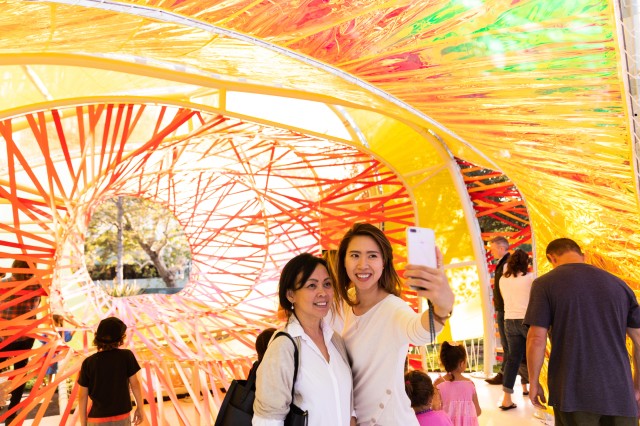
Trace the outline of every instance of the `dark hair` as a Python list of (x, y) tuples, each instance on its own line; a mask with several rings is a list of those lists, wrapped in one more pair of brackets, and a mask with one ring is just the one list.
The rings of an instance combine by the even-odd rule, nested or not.
[(402, 287), (400, 279), (393, 265), (393, 253), (391, 244), (385, 234), (380, 229), (373, 225), (368, 223), (356, 223), (347, 231), (340, 243), (338, 251), (337, 280), (337, 285), (341, 298), (347, 302), (352, 307), (358, 303), (350, 299), (348, 295), (348, 291), (351, 284), (345, 265), (345, 259), (349, 244), (354, 237), (359, 236), (364, 236), (372, 238), (378, 246), (381, 252), (383, 263), (383, 270), (378, 285), (387, 292), (400, 297)]
[(106, 351), (118, 348), (124, 344), (124, 335), (119, 341), (110, 343), (103, 343), (98, 341), (94, 339), (94, 344), (98, 350), (99, 351)]
[(322, 265), (328, 270), (326, 261), (309, 253), (304, 253), (296, 256), (285, 265), (282, 271), (279, 281), (279, 300), (280, 306), (285, 312), (288, 319), (293, 312), (293, 306), (287, 297), (287, 290), (295, 291), (299, 290), (310, 277), (318, 265)]
[(101, 320), (96, 331), (94, 338), (94, 344), (98, 349), (100, 351), (115, 349), (121, 346), (124, 342), (125, 334), (127, 327), (118, 317), (108, 317)]
[(450, 373), (457, 369), (461, 362), (467, 360), (467, 354), (464, 345), (460, 344), (452, 344), (446, 341), (441, 344), (440, 353), (440, 360), (446, 372)]
[(509, 248), (509, 243), (507, 239), (505, 237), (501, 236), (497, 236), (493, 238), (490, 241), (491, 244), (496, 244), (501, 245), (507, 249)]
[(267, 328), (260, 333), (257, 337), (255, 343), (255, 347), (258, 357), (258, 361), (261, 361), (267, 349), (267, 347), (272, 336), (275, 332), (277, 328)]
[[(26, 281), (32, 278), (34, 275), (33, 273), (17, 272), (12, 272), (12, 276), (15, 281)], [(28, 261), (22, 260), (17, 259), (13, 261), (12, 266), (13, 269), (30, 269), (34, 267), (27, 262)]]
[(509, 256), (503, 277), (517, 276), (518, 273), (527, 274), (529, 265), (529, 254), (520, 249), (517, 249)]
[[(333, 286), (335, 290), (337, 283), (338, 252), (336, 249), (331, 249), (327, 250), (323, 250), (322, 254), (322, 258), (326, 261), (327, 265), (327, 269)], [(342, 316), (342, 310), (340, 309), (341, 303), (341, 298), (338, 290), (334, 292), (332, 304), (332, 309), (335, 315)]]
[(420, 370), (415, 370), (405, 373), (405, 390), (411, 402), (411, 407), (417, 407), (426, 405), (430, 405), (434, 394), (434, 387), (431, 379), (428, 374)]
[(62, 315), (58, 314), (52, 314), (52, 318), (53, 322), (56, 327), (62, 327), (64, 324), (64, 318)]
[(568, 238), (559, 238), (554, 240), (549, 243), (546, 249), (546, 255), (552, 254), (558, 256), (570, 251), (574, 252), (578, 254), (583, 255), (580, 246), (574, 241)]

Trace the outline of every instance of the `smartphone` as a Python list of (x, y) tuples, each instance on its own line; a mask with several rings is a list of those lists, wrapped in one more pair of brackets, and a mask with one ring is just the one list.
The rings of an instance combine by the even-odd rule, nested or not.
[[(422, 265), (434, 268), (437, 267), (435, 236), (434, 229), (418, 227), (407, 227), (406, 240), (408, 256), (408, 264)], [(415, 290), (424, 290), (424, 288), (415, 286), (410, 286)]]

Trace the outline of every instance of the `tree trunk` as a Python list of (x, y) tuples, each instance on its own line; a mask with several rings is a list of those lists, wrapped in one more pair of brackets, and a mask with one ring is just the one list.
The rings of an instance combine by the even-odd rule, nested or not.
[(150, 244), (146, 243), (135, 231), (132, 238), (140, 245), (156, 268), (159, 275), (163, 280), (168, 288), (176, 288), (176, 283), (175, 274), (167, 267), (162, 257), (162, 252), (166, 243), (161, 246), (159, 250), (153, 250)]
[(124, 214), (123, 203), (122, 197), (118, 196), (116, 201), (117, 211), (117, 253), (116, 276), (116, 280), (117, 284), (123, 284), (123, 218)]
[(162, 257), (162, 249), (156, 251), (151, 250), (146, 251), (157, 270), (159, 275), (163, 280), (168, 288), (176, 288), (176, 283), (175, 276), (174, 272), (168, 269)]
[(163, 249), (167, 245), (168, 241), (166, 237), (155, 251), (152, 246), (152, 245), (145, 240), (143, 236), (138, 233), (136, 229), (131, 226), (131, 222), (128, 216), (124, 214), (124, 218), (126, 221), (126, 228), (128, 231), (132, 231), (132, 237), (134, 241), (136, 241), (149, 257), (150, 260), (156, 268), (159, 275), (165, 283), (167, 288), (176, 288), (176, 274), (167, 267), (162, 256)]

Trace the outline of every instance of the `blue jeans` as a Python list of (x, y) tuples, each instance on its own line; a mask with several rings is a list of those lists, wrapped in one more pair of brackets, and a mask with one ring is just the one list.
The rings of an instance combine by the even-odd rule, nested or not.
[(522, 364), (526, 351), (526, 342), (528, 330), (528, 326), (523, 324), (523, 319), (505, 319), (505, 331), (509, 347), (508, 357), (506, 361), (503, 383), (503, 391), (507, 393), (513, 393), (513, 389), (517, 374), (520, 372), (522, 384), (529, 383), (526, 367)]
[(501, 345), (503, 349), (503, 360), (501, 366), (500, 373), (504, 374), (505, 366), (508, 356), (509, 351), (509, 347), (508, 342), (506, 337), (504, 321), (504, 311), (496, 311), (496, 320), (498, 327), (498, 329)]

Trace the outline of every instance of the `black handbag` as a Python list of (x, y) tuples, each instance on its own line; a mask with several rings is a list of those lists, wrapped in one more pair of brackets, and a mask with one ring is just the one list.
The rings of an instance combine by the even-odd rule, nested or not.
[[(255, 385), (257, 366), (257, 362), (252, 369), (247, 380), (233, 380), (225, 396), (216, 419), (215, 426), (251, 426), (253, 414), (253, 405), (255, 397)], [(291, 340), (294, 346), (294, 372), (293, 383), (291, 393), (291, 400), (290, 409), (284, 421), (284, 426), (306, 426), (308, 422), (308, 412), (301, 409), (293, 403), (295, 384), (297, 377), (299, 358), (297, 345), (293, 339), (288, 333), (280, 331), (273, 337), (286, 336)]]
[(231, 384), (225, 395), (216, 419), (215, 426), (252, 426), (253, 404), (255, 397), (255, 368), (253, 368), (247, 380), (232, 380)]

